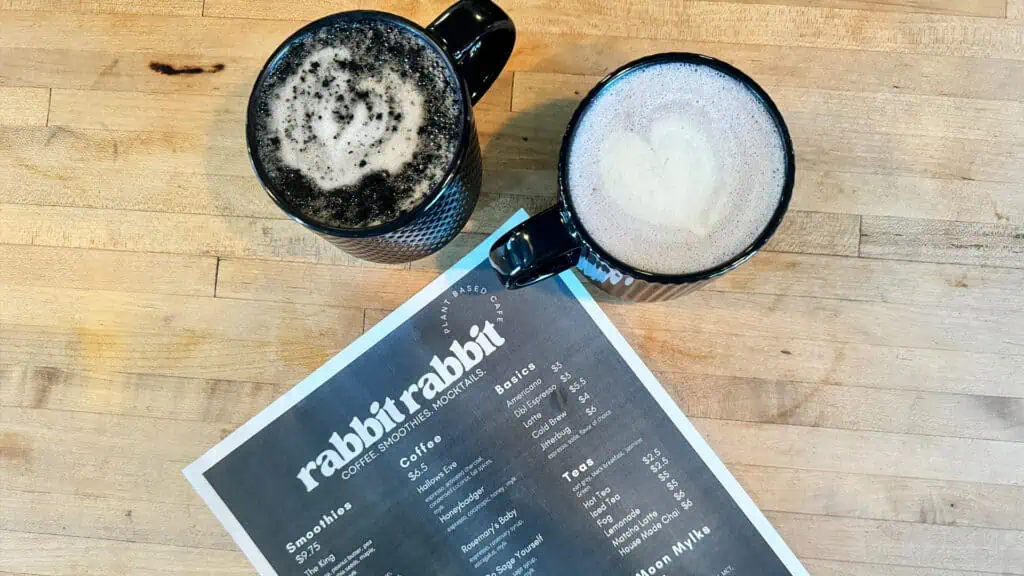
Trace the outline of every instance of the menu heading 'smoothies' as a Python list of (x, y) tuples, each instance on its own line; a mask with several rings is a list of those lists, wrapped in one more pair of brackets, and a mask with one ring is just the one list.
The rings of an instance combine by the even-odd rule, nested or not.
[(261, 574), (308, 576), (535, 575), (655, 575), (760, 576), (808, 574), (796, 558), (570, 271), (524, 290), (506, 291), (489, 268), (486, 252), (496, 237), (526, 217), (520, 212), (475, 250), (379, 324), (186, 469), (186, 475)]

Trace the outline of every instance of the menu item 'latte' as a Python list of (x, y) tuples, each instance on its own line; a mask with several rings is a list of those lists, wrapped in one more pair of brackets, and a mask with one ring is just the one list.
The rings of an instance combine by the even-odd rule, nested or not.
[(416, 33), (394, 22), (369, 18), (322, 28), (294, 42), (281, 56), (262, 87), (258, 102), (257, 153), (265, 168), (272, 189), (299, 212), (319, 225), (338, 228), (366, 228), (391, 222), (417, 207), (443, 181), (453, 160), (462, 128), (460, 87), (443, 55)]
[(611, 82), (589, 106), (578, 123), (569, 152), (568, 172), (569, 194), (583, 227), (603, 249), (629, 266), (654, 274), (686, 274), (709, 270), (743, 252), (761, 234), (778, 208), (785, 183), (786, 156), (783, 137), (761, 98), (740, 81), (710, 66), (682, 62), (647, 65), (636, 69)]

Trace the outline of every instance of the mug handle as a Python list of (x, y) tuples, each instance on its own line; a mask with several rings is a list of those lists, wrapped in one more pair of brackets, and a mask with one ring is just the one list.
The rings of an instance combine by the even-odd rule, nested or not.
[(483, 96), (505, 66), (512, 52), (516, 37), (515, 26), (506, 13), (490, 0), (461, 0), (451, 6), (428, 26), (427, 30), (455, 61), (457, 72), (467, 82), (473, 105)]
[(506, 288), (515, 289), (526, 287), (577, 265), (582, 248), (578, 240), (570, 231), (569, 225), (563, 220), (560, 207), (556, 205), (523, 222), (501, 237), (492, 247), (490, 253), (490, 262)]

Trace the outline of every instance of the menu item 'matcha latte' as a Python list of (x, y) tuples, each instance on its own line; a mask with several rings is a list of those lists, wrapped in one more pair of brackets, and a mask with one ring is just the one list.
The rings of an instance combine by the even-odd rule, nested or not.
[(320, 29), (290, 46), (270, 73), (258, 101), (256, 150), (269, 179), (268, 186), (309, 220), (326, 227), (349, 229), (367, 228), (389, 223), (416, 208), (444, 179), (455, 156), (462, 129), (460, 85), (441, 53), (418, 35), (396, 23), (378, 18), (346, 22)]
[(606, 86), (581, 117), (569, 150), (568, 174), (569, 194), (583, 226), (597, 244), (626, 265), (655, 274), (689, 274), (711, 269), (740, 254), (760, 236), (777, 210), (786, 180), (786, 146), (774, 119), (757, 94), (739, 80), (712, 67), (683, 61), (640, 66)]

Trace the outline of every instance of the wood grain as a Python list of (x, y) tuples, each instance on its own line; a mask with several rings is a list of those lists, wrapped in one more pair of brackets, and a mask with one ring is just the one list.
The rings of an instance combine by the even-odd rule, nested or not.
[(928, 307), (897, 304), (772, 295), (728, 294), (703, 291), (688, 298), (639, 308), (626, 304), (607, 302), (604, 308), (619, 326), (640, 329), (651, 326), (678, 333), (703, 332), (780, 339), (803, 339), (821, 342), (831, 342), (996, 353), (1024, 356), (1024, 312), (975, 309), (969, 315), (944, 307)]
[(107, 374), (125, 372), (134, 372), (191, 378), (237, 380), (277, 384), (298, 382), (356, 338), (363, 331), (360, 323), (339, 326), (337, 338), (314, 340), (297, 330), (278, 342), (218, 339), (194, 332), (148, 334), (135, 332), (116, 331), (98, 326), (85, 326), (58, 328), (8, 325), (0, 326), (0, 351), (5, 363), (37, 365)]
[(974, 308), (988, 308), (1022, 310), (1024, 305), (1019, 296), (1019, 287), (1024, 284), (1024, 271), (1017, 269), (948, 264), (940, 264), (858, 258), (813, 256), (764, 252), (756, 256), (745, 265), (716, 281), (706, 290), (894, 303), (947, 308), (951, 310)]
[[(867, 520), (857, 520), (778, 513), (771, 513), (767, 515), (786, 539), (801, 538), (806, 544), (793, 546), (795, 554), (808, 558), (868, 563), (883, 557), (900, 566), (934, 569), (961, 569), (1017, 575), (1024, 574), (1024, 532), (980, 528), (968, 529), (964, 528)], [(809, 534), (821, 534), (820, 538), (806, 539)]]
[(202, 14), (203, 0), (42, 0), (3, 0), (0, 4), (0, 10), (23, 10), (57, 12), (89, 13), (136, 14), (171, 15), (188, 15), (197, 16)]
[(185, 378), (145, 373), (129, 373), (104, 370), (66, 369), (48, 366), (18, 365), (0, 365), (0, 406), (39, 408), (62, 411), (149, 417), (153, 418), (220, 423), (226, 426), (238, 426), (268, 405), (295, 382), (286, 380), (276, 383), (245, 382), (222, 379)]
[(1022, 28), (1005, 20), (978, 18), (953, 18), (944, 16), (894, 13), (882, 14), (865, 11), (810, 7), (773, 6), (710, 2), (697, 2), (681, 4), (638, 3), (631, 5), (628, 18), (624, 18), (620, 9), (596, 0), (582, 0), (565, 3), (554, 0), (522, 0), (508, 3), (524, 31), (672, 39), (694, 41), (873, 50), (889, 52), (1024, 59), (1024, 49), (1021, 45)]
[(679, 401), (685, 413), (693, 417), (814, 427), (901, 433), (907, 434), (1015, 441), (1024, 440), (1024, 399), (883, 389), (683, 373), (662, 373), (660, 379)]
[(1017, 464), (1024, 448), (1021, 443), (818, 428), (694, 419), (696, 426), (727, 464), (747, 464), (822, 471), (986, 483), (1016, 486), (1024, 485), (1024, 473)]
[(883, 92), (991, 99), (1020, 100), (1024, 87), (1021, 81), (1024, 72), (1014, 60), (954, 56), (903, 54), (880, 51), (733, 43), (594, 35), (538, 33), (520, 31), (510, 67), (520, 71), (601, 76), (629, 61), (651, 53), (685, 51), (706, 54), (732, 63), (766, 86), (805, 88), (876, 93)]
[(745, 3), (774, 4), (797, 6), (819, 6), (888, 12), (913, 12), (958, 15), (975, 16), (1000, 17), (1004, 16), (1005, 6), (1002, 0), (963, 1), (951, 0), (828, 0), (824, 1), (806, 0), (727, 0)]
[(72, 289), (117, 291), (125, 289), (149, 293), (200, 296), (213, 296), (217, 265), (216, 258), (149, 253), (125, 252), (0, 244), (0, 286), (42, 287), (59, 286)]
[(968, 526), (1015, 530), (1021, 530), (1022, 488), (1018, 486), (1001, 486), (910, 478), (814, 471), (802, 469), (737, 465), (731, 468), (739, 481), (759, 506), (768, 511), (848, 518), (870, 519), (947, 526)]
[(805, 171), (798, 172), (792, 207), (803, 210), (839, 212), (875, 216), (885, 216), (977, 222), (1019, 224), (1024, 223), (1024, 199), (1015, 183), (955, 178), (937, 178), (897, 174), (878, 174), (830, 171)]
[(44, 88), (4, 87), (0, 86), (0, 126), (46, 126), (47, 118), (48, 102), (50, 95), (50, 90)]
[(63, 494), (16, 491), (0, 491), (0, 508), (18, 520), (12, 528), (35, 534), (91, 538), (136, 543), (146, 543), (235, 552), (236, 548), (232, 540), (201, 503), (181, 504)]
[(1024, 225), (969, 223), (944, 221), (873, 217), (864, 217), (861, 235), (861, 255), (868, 257), (1013, 267), (1024, 268)]
[(167, 295), (35, 287), (25, 288), (8, 286), (0, 297), (0, 323), (59, 328), (97, 325), (110, 330), (130, 330), (142, 333), (186, 333), (213, 338), (274, 342), (304, 333), (312, 340), (323, 339), (331, 340), (346, 332), (349, 326), (362, 320), (361, 309), (336, 306), (314, 306), (303, 304), (246, 301), (223, 298)]
[(193, 574), (198, 573), (222, 575), (251, 575), (252, 568), (238, 551), (200, 550), (157, 544), (143, 544), (93, 538), (82, 538), (26, 533), (0, 529), (0, 555), (35, 576), (77, 576), (84, 573), (95, 574), (129, 573), (144, 576)]
[(1020, 375), (1024, 374), (1024, 357), (1020, 356), (821, 341), (796, 338), (730, 335), (711, 332), (681, 334), (648, 326), (643, 328), (622, 328), (628, 340), (655, 370), (685, 372), (807, 382), (822, 384), (844, 384), (876, 388), (929, 391), (1024, 398)]
[(814, 574), (824, 576), (986, 576), (992, 573), (986, 573), (971, 571), (936, 569), (932, 568), (921, 568), (905, 566), (899, 566), (871, 563), (818, 560), (810, 560), (803, 563)]

